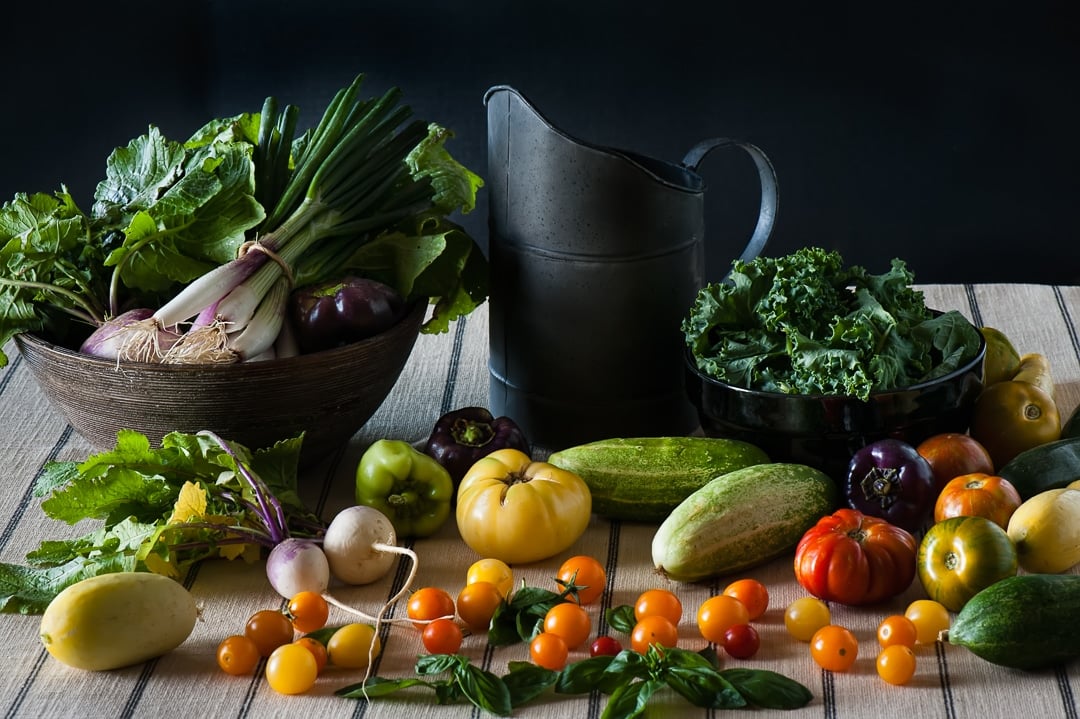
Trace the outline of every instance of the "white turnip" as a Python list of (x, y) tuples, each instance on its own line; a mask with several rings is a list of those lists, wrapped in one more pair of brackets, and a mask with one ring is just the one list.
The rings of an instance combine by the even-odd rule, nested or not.
[(289, 537), (275, 546), (268, 555), (266, 563), (266, 574), (272, 586), (282, 597), (289, 599), (304, 591), (308, 591), (323, 594), (327, 591), (331, 575), (328, 560), (322, 549), (314, 541)]

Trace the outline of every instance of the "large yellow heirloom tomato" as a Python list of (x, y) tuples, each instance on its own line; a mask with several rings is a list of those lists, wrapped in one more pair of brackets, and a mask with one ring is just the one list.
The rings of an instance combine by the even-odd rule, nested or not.
[(473, 464), (460, 483), (457, 496), (456, 519), (461, 538), (480, 556), (499, 559), (509, 564), (529, 563), (551, 557), (569, 548), (585, 531), (591, 516), (591, 495), (587, 485), (577, 474), (544, 462), (535, 462), (525, 453), (515, 449), (502, 449), (491, 453)]

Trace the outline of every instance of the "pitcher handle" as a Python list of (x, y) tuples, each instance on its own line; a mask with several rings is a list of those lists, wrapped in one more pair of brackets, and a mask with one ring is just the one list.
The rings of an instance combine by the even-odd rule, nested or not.
[(695, 173), (699, 164), (709, 152), (720, 147), (735, 146), (740, 147), (750, 155), (757, 167), (761, 189), (761, 200), (758, 220), (752, 236), (739, 260), (746, 262), (752, 260), (762, 252), (772, 231), (778, 206), (778, 186), (774, 167), (763, 151), (753, 144), (728, 138), (710, 138), (700, 142), (689, 150), (682, 161), (682, 165)]

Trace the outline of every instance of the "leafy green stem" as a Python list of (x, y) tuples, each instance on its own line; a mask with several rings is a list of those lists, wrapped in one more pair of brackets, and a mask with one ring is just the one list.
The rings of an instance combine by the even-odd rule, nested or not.
[(100, 325), (103, 320), (100, 312), (81, 295), (54, 284), (0, 277), (0, 285), (4, 285), (24, 289), (31, 289), (43, 291), (61, 296), (69, 300), (82, 310), (62, 306), (58, 308), (77, 318), (95, 326)]

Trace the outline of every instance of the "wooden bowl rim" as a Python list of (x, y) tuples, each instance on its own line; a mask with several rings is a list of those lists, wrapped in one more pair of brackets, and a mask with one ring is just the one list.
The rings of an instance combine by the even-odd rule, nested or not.
[(302, 371), (310, 366), (336, 365), (349, 359), (355, 354), (361, 354), (372, 347), (390, 342), (399, 336), (417, 334), (428, 307), (425, 302), (417, 302), (392, 326), (379, 334), (342, 346), (317, 352), (276, 359), (245, 363), (209, 364), (163, 364), (127, 361), (123, 362), (92, 356), (50, 341), (37, 333), (20, 333), (14, 337), (21, 352), (27, 345), (39, 354), (49, 354), (56, 358), (68, 359), (87, 369), (116, 370), (174, 377), (188, 375), (195, 377), (210, 375), (246, 374), (253, 371), (262, 372), (279, 370), (285, 372)]

